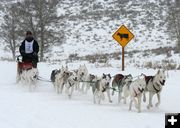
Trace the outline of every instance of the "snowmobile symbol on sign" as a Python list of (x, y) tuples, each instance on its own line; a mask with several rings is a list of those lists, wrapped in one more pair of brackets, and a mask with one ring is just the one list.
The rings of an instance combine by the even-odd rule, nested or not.
[(124, 71), (124, 48), (131, 40), (134, 36), (123, 24), (113, 35), (112, 37), (122, 46), (122, 71)]
[(126, 39), (128, 40), (129, 39), (129, 35), (128, 34), (118, 33), (117, 34), (120, 38), (122, 41), (124, 37)]

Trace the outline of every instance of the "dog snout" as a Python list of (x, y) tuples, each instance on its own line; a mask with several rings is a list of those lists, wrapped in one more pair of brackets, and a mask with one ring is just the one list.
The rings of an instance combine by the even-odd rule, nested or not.
[(132, 82), (132, 80), (130, 79), (126, 82)]
[(144, 88), (138, 88), (138, 90), (142, 93), (144, 90)]
[(109, 82), (107, 82), (106, 84), (108, 87), (109, 83)]
[(165, 80), (163, 80), (163, 84), (161, 85), (165, 85)]
[(75, 81), (77, 81), (77, 77), (75, 77)]

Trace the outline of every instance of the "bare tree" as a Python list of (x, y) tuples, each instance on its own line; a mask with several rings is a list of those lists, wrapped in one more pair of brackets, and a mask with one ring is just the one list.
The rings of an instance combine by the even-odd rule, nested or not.
[(10, 6), (6, 6), (5, 10), (4, 8), (5, 13), (4, 18), (3, 16), (4, 20), (4, 21), (1, 26), (1, 30), (0, 35), (2, 39), (5, 43), (5, 49), (10, 50), (12, 54), (12, 57), (15, 61), (15, 55), (16, 57), (15, 53), (18, 46), (18, 32), (17, 34), (18, 28), (17, 23), (18, 19), (17, 18), (16, 7), (13, 5), (8, 5)]
[(55, 43), (59, 43), (58, 42), (62, 43), (64, 36), (60, 22), (62, 17), (58, 17), (57, 12), (57, 7), (59, 0), (24, 0), (23, 2), (19, 3), (18, 7), (18, 11), (20, 15), (20, 25), (22, 30), (21, 31), (25, 30), (29, 30), (33, 31), (35, 37), (39, 43), (40, 47), (40, 61), (43, 61), (44, 53), (45, 52), (47, 52), (49, 47), (50, 46)]
[(171, 37), (176, 39), (177, 41), (176, 51), (179, 52), (180, 52), (180, 0), (175, 0), (174, 2), (170, 1), (167, 2), (168, 8), (168, 18), (167, 16), (168, 25), (167, 27), (169, 34)]

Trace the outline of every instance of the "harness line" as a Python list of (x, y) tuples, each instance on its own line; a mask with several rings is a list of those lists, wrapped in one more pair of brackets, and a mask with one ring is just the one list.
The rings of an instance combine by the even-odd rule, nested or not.
[(51, 80), (47, 80), (44, 78), (40, 76), (37, 76), (37, 80), (47, 82), (53, 82)]
[[(40, 76), (37, 76), (37, 80), (47, 82), (53, 82), (50, 80), (48, 80)], [(108, 89), (112, 89), (113, 91), (120, 92), (120, 91), (114, 88), (110, 87), (108, 87)], [(96, 82), (90, 81), (78, 81), (81, 82), (93, 83), (97, 83)], [(90, 84), (91, 87), (94, 85)]]

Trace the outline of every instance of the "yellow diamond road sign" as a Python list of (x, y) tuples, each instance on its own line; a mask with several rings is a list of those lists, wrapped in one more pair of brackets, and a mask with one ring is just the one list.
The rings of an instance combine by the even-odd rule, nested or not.
[(113, 35), (113, 38), (123, 47), (125, 47), (134, 36), (123, 24)]

